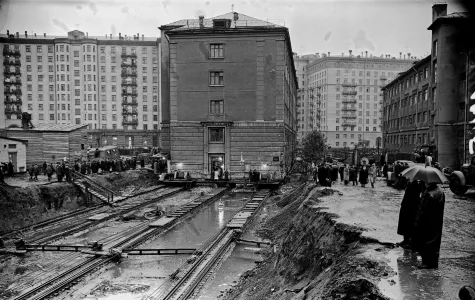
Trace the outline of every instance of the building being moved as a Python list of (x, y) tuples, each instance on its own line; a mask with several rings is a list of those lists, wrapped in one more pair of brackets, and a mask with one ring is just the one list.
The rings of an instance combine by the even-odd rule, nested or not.
[(209, 19), (204, 18), (183, 20), (161, 26), (161, 65), (162, 119), (161, 148), (170, 154), (172, 169), (184, 169), (193, 173), (209, 174), (214, 168), (224, 168), (234, 173), (257, 169), (261, 171), (280, 174), (293, 157), (296, 144), (296, 90), (298, 86), (293, 59), (289, 32), (286, 27), (281, 26), (233, 12)]

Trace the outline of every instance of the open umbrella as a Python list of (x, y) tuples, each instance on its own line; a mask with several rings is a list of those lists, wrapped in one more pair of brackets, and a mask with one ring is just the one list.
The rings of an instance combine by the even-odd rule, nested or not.
[(411, 181), (415, 180), (419, 180), (428, 183), (443, 183), (448, 182), (447, 177), (439, 170), (433, 167), (416, 165), (403, 171), (401, 175), (407, 178)]

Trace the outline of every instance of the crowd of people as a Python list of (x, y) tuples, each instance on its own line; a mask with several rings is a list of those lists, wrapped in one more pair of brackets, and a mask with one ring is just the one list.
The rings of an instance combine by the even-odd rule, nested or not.
[(372, 164), (363, 164), (359, 166), (344, 164), (337, 165), (339, 164), (322, 163), (322, 164), (315, 166), (313, 170), (313, 180), (318, 184), (329, 187), (340, 179), (340, 181), (346, 185), (352, 183), (353, 187), (359, 184), (363, 187), (370, 183), (374, 189), (374, 184), (379, 173), (379, 170), (374, 163)]

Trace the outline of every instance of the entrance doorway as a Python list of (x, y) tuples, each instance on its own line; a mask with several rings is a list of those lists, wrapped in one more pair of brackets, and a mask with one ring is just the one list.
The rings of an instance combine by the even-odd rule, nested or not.
[(15, 152), (11, 152), (9, 153), (9, 157), (10, 163), (11, 161), (14, 167), (15, 172), (18, 172), (19, 170), (17, 163), (17, 153)]
[(210, 154), (209, 157), (209, 167), (208, 171), (210, 172), (216, 170), (214, 169), (220, 168), (224, 166), (225, 156), (224, 154)]

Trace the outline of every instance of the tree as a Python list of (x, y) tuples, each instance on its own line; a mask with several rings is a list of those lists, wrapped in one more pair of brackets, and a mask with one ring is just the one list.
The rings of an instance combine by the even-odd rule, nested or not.
[(320, 131), (313, 131), (305, 136), (302, 142), (303, 149), (302, 150), (302, 158), (305, 162), (310, 163), (316, 163), (323, 158), (324, 154), (327, 149), (327, 140)]

